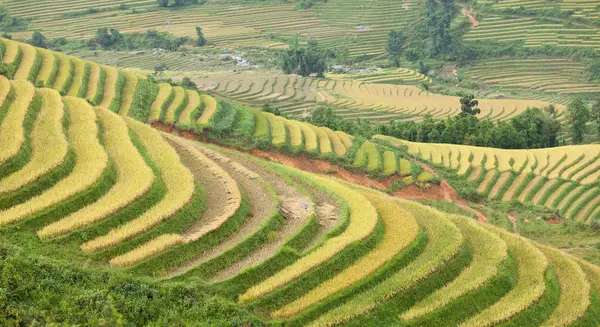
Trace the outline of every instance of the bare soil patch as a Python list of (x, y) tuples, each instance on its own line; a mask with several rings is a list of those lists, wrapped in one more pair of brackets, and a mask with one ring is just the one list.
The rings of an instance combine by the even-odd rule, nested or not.
[(258, 162), (241, 154), (237, 154), (231, 150), (225, 153), (231, 159), (236, 161), (257, 174), (271, 186), (277, 194), (281, 205), (286, 207), (294, 212), (294, 216), (283, 220), (282, 224), (270, 240), (262, 245), (259, 249), (247, 257), (220, 272), (208, 281), (211, 282), (216, 282), (228, 279), (234, 276), (245, 268), (256, 265), (274, 255), (287, 239), (301, 228), (308, 218), (314, 211), (314, 205), (308, 198), (292, 185), (288, 184), (282, 177), (271, 171), (265, 168)]
[(206, 192), (205, 193), (206, 201), (205, 210), (199, 215), (199, 219), (183, 234), (184, 236), (195, 233), (199, 229), (203, 227), (206, 223), (214, 219), (220, 215), (227, 202), (227, 196), (226, 189), (218, 178), (204, 165), (196, 160), (186, 151), (177, 144), (166, 139), (177, 152), (183, 163), (192, 173), (196, 181), (202, 185)]
[[(167, 278), (171, 278), (182, 274), (192, 269), (201, 263), (214, 258), (231, 248), (247, 237), (253, 234), (261, 227), (261, 223), (272, 215), (277, 209), (272, 199), (266, 183), (262, 179), (253, 179), (247, 175), (240, 171), (235, 169), (234, 165), (239, 163), (232, 161), (230, 165), (226, 164), (220, 166), (233, 177), (244, 194), (249, 205), (249, 213), (244, 222), (238, 230), (217, 245), (202, 253), (191, 261), (169, 273)], [(195, 146), (200, 150), (205, 148), (196, 142)]]

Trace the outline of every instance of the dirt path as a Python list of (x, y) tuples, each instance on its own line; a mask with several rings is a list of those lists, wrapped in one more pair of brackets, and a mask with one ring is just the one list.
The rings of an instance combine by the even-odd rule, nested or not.
[[(245, 268), (259, 264), (274, 255), (290, 236), (298, 231), (314, 211), (314, 204), (303, 194), (293, 186), (289, 184), (280, 176), (264, 168), (261, 164), (250, 158), (232, 151), (226, 151), (225, 155), (241, 164), (253, 172), (257, 174), (272, 187), (277, 194), (281, 205), (286, 207), (295, 212), (295, 216), (284, 220), (273, 238), (264, 244), (250, 255), (227, 268), (217, 274), (207, 282), (217, 282), (231, 278)], [(306, 209), (302, 204), (307, 204)]]
[(465, 4), (457, 4), (457, 6), (461, 7), (461, 14), (464, 16), (468, 17), (468, 18), (471, 22), (473, 28), (477, 27), (479, 25), (479, 21), (475, 18), (473, 14), (474, 14), (472, 6), (471, 5), (468, 11), (467, 8)]
[(340, 217), (341, 203), (330, 194), (307, 184), (299, 180), (294, 180), (303, 186), (308, 192), (313, 200), (315, 205), (315, 211), (319, 224), (319, 228), (312, 240), (306, 247), (305, 249), (309, 249), (320, 240), (328, 232), (332, 229), (339, 223)]
[[(166, 278), (171, 278), (185, 273), (202, 263), (212, 259), (220, 255), (227, 250), (231, 248), (247, 237), (253, 234), (261, 227), (261, 223), (272, 215), (277, 209), (271, 197), (270, 191), (268, 187), (260, 177), (256, 178), (244, 172), (239, 167), (239, 163), (233, 161), (220, 166), (235, 179), (245, 196), (249, 207), (249, 213), (239, 229), (217, 245), (204, 252), (189, 262), (169, 272)], [(206, 155), (209, 155), (202, 151), (206, 149), (194, 141), (194, 146)]]
[(195, 159), (191, 154), (176, 143), (166, 139), (169, 143), (176, 151), (180, 157), (183, 163), (192, 173), (196, 181), (201, 184), (205, 191), (206, 203), (205, 210), (201, 213), (196, 221), (184, 234), (185, 235), (192, 234), (204, 226), (207, 222), (211, 221), (219, 216), (227, 202), (227, 198), (226, 189), (218, 178), (213, 174), (211, 170)]

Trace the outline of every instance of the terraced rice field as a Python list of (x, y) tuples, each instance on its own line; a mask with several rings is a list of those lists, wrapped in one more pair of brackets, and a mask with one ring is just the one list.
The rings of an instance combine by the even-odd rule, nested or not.
[(532, 90), (548, 93), (557, 93), (563, 95), (591, 93), (600, 93), (600, 85), (589, 82), (586, 82), (588, 78), (585, 65), (564, 59), (531, 59), (525, 60), (501, 59), (478, 63), (467, 69), (465, 73), (474, 80), (483, 84), (496, 87), (517, 89)]
[[(350, 149), (355, 146), (354, 138), (345, 133), (290, 120), (245, 107), (228, 104), (211, 96), (165, 83), (149, 86), (142, 75), (108, 66), (100, 66), (95, 63), (41, 49), (29, 47), (32, 56), (40, 56), (39, 72), (33, 75), (30, 80), (48, 79), (48, 72), (56, 71), (56, 77), (52, 87), (65, 95), (80, 97), (123, 116), (131, 116), (149, 123), (159, 122), (172, 125), (196, 133), (201, 133), (206, 129), (210, 130), (229, 131), (234, 139), (243, 133), (256, 138), (268, 138), (268, 143), (281, 150), (290, 149), (296, 153), (305, 152), (328, 159), (340, 159), (351, 167), (356, 158), (346, 156)], [(261, 88), (257, 88), (253, 82), (235, 87), (240, 90), (234, 92), (239, 97), (243, 97), (260, 99), (265, 96), (263, 88), (291, 97), (289, 84), (297, 85), (304, 80), (294, 76), (277, 76), (263, 81)], [(354, 167), (358, 170), (363, 170), (376, 175), (383, 174), (382, 153), (389, 150), (371, 144), (368, 164)], [(1, 41), (7, 44), (7, 52), (12, 49), (20, 49), (21, 43), (6, 40)], [(30, 63), (21, 61), (16, 68), (29, 67)], [(334, 85), (332, 81), (325, 82), (321, 81), (314, 84)], [(147, 97), (148, 88), (154, 89), (149, 98), (141, 99)], [(59, 60), (43, 60), (44, 56), (57, 58)], [(387, 176), (396, 174), (388, 169)], [(29, 87), (27, 83), (23, 82), (23, 87)], [(223, 83), (225, 89), (231, 87)]]
[[(384, 55), (386, 51), (387, 35), (390, 30), (401, 28), (411, 23), (419, 13), (419, 2), (410, 0), (397, 1), (385, 0), (367, 4), (363, 4), (348, 0), (336, 0), (320, 4), (318, 10), (297, 11), (294, 4), (251, 3), (231, 5), (213, 2), (200, 6), (192, 6), (183, 11), (156, 10), (156, 3), (148, 0), (139, 0), (126, 2), (131, 7), (126, 10), (119, 10), (115, 8), (124, 1), (111, 2), (98, 0), (88, 3), (80, 2), (67, 6), (63, 0), (57, 6), (47, 4), (40, 7), (35, 5), (14, 0), (6, 0), (1, 3), (14, 15), (32, 19), (31, 30), (41, 30), (56, 37), (65, 37), (73, 39), (85, 39), (93, 36), (97, 28), (105, 26), (117, 27), (121, 32), (136, 32), (154, 29), (161, 31), (168, 31), (180, 36), (194, 36), (196, 23), (202, 21), (202, 28), (209, 41), (209, 46), (235, 48), (250, 46), (273, 48), (286, 47), (284, 43), (269, 40), (268, 34), (291, 36), (298, 34), (304, 38), (317, 40), (326, 47), (347, 47), (350, 57), (364, 56), (371, 57)], [(66, 18), (65, 14), (79, 12), (92, 8), (102, 9), (107, 7), (114, 8), (111, 11)], [(29, 36), (21, 32), (23, 38)]]
[[(8, 146), (0, 148), (0, 230), (3, 241), (58, 260), (109, 273), (122, 269), (132, 276), (172, 280), (203, 287), (255, 315), (261, 321), (294, 326), (379, 325), (484, 326), (501, 323), (519, 325), (562, 325), (580, 322), (584, 327), (598, 320), (598, 268), (572, 256), (465, 217), (443, 213), (432, 208), (329, 176), (309, 173), (272, 162), (261, 161), (244, 153), (163, 133), (142, 122), (121, 115), (125, 110), (109, 110), (116, 100), (136, 111), (135, 101), (124, 102), (132, 90), (107, 81), (102, 92), (111, 96), (105, 107), (93, 107), (81, 97), (61, 96), (56, 89), (36, 89), (29, 81), (0, 79), (0, 103), (3, 109), (0, 138)], [(352, 148), (363, 155), (345, 160), (357, 160), (369, 172), (394, 169), (410, 175), (410, 163), (391, 148), (341, 133), (230, 104), (208, 96), (178, 96), (171, 85), (158, 86), (146, 112), (177, 126), (183, 111), (191, 132), (213, 129), (221, 139), (228, 136), (222, 131), (235, 130), (287, 147), (287, 142), (320, 152), (323, 158), (342, 158)], [(566, 179), (586, 199), (597, 195), (591, 191), (600, 151), (590, 147), (503, 154), (495, 150), (408, 144), (410, 153), (418, 153), (436, 163), (470, 172), (472, 166), (480, 167), (479, 177), (494, 169), (534, 174), (538, 182), (526, 177), (522, 182), (537, 185), (553, 175)], [(207, 111), (209, 126), (190, 126), (197, 118), (187, 108), (200, 105), (199, 117)]]
[(354, 80), (358, 80), (362, 82), (369, 83), (399, 84), (410, 84), (421, 83), (431, 81), (427, 77), (420, 73), (406, 68), (402, 68), (398, 69), (385, 69), (373, 72), (367, 73), (343, 74), (327, 74), (326, 78), (343, 80), (345, 79)]
[(478, 192), (483, 196), (493, 199), (508, 201), (516, 200), (525, 203), (532, 203), (550, 208), (556, 208), (563, 217), (590, 224), (599, 220), (600, 196), (600, 186), (597, 181), (600, 171), (600, 146), (594, 145), (569, 146), (546, 149), (524, 150), (508, 150), (447, 144), (431, 144), (415, 143), (384, 136), (375, 137), (396, 146), (407, 146), (409, 153), (418, 155), (422, 158), (435, 164), (456, 170), (459, 175), (463, 175), (471, 182), (476, 183)]
[[(203, 89), (213, 90), (224, 96), (259, 107), (267, 101), (291, 117), (302, 117), (310, 113), (317, 103), (333, 105), (337, 114), (348, 119), (368, 119), (374, 122), (381, 122), (409, 120), (421, 120), (427, 113), (437, 118), (443, 118), (459, 114), (460, 108), (458, 97), (429, 93), (411, 85), (403, 85), (368, 83), (353, 79), (321, 79), (305, 78), (294, 75), (264, 75), (253, 72), (242, 72), (238, 73), (208, 74), (195, 76), (193, 80)], [(550, 102), (537, 100), (491, 99), (478, 99), (482, 112), (480, 116), (496, 120), (504, 120), (515, 116), (530, 107), (544, 107), (550, 105)], [(565, 107), (561, 104), (556, 104), (559, 112)]]
[(490, 1), (486, 0), (481, 2), (483, 4), (487, 4), (491, 5), (491, 9), (500, 10), (509, 8), (514, 9), (521, 7), (532, 10), (547, 10), (558, 9), (562, 11), (573, 11), (573, 17), (588, 19), (593, 20), (598, 19), (600, 16), (597, 6), (597, 2), (590, 0), (565, 0), (558, 2), (549, 2), (542, 0), (512, 0)]
[(561, 47), (571, 47), (600, 49), (600, 29), (583, 25), (571, 24), (566, 23), (559, 20), (553, 22), (548, 20), (541, 22), (535, 18), (523, 17), (514, 17), (491, 14), (485, 14), (477, 27), (471, 29), (466, 34), (464, 40), (468, 42), (474, 42), (488, 40), (492, 40), (500, 42), (506, 42), (511, 41), (518, 42), (522, 42), (525, 47), (540, 47), (544, 45), (551, 45)]

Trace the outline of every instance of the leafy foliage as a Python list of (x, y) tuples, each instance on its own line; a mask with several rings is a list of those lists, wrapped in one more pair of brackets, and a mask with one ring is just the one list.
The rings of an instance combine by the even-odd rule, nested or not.
[(187, 37), (179, 37), (167, 32), (159, 32), (155, 30), (151, 30), (141, 33), (121, 34), (117, 28), (101, 28), (97, 30), (94, 38), (88, 41), (88, 45), (93, 48), (94, 47), (99, 46), (105, 49), (111, 49), (115, 50), (124, 49), (152, 49), (159, 48), (174, 51), (178, 49), (183, 44), (189, 40)]
[(196, 46), (203, 46), (205, 45), (207, 41), (203, 34), (202, 29), (201, 27), (196, 27), (197, 40), (196, 41)]
[(491, 147), (510, 149), (539, 148), (558, 146), (557, 136), (560, 126), (553, 116), (537, 108), (528, 109), (522, 114), (507, 121), (478, 120), (475, 116), (470, 115), (450, 117), (444, 120), (437, 120), (430, 116), (425, 116), (425, 120), (419, 123), (411, 122), (392, 122), (378, 127), (379, 134), (387, 135), (412, 141), (420, 142), (460, 144)]
[(468, 115), (470, 115), (475, 116), (481, 112), (481, 111), (478, 107), (477, 109), (478, 103), (479, 105), (478, 100), (475, 100), (473, 95), (469, 95), (469, 96), (462, 97), (460, 100), (461, 106), (461, 116), (464, 117)]
[(571, 130), (572, 140), (573, 144), (578, 144), (582, 142), (587, 129), (586, 123), (591, 119), (590, 111), (584, 102), (580, 99), (574, 99), (567, 107), (567, 120), (570, 126)]
[(113, 273), (87, 271), (32, 257), (24, 251), (2, 244), (0, 251), (0, 324), (4, 326), (33, 325), (86, 325), (107, 326), (190, 325), (202, 320), (205, 324), (213, 326), (225, 326), (251, 324), (255, 326), (264, 326), (260, 321), (245, 311), (239, 309), (232, 303), (210, 293), (205, 289), (174, 284), (167, 285), (149, 281), (136, 279)]
[(29, 21), (27, 20), (10, 15), (7, 9), (3, 7), (0, 7), (0, 30), (3, 32), (10, 32), (23, 31), (27, 30), (28, 24), (29, 26)]
[(180, 7), (189, 5), (193, 5), (202, 4), (206, 2), (206, 0), (157, 0), (159, 7), (167, 8), (168, 6), (169, 8), (176, 7)]
[(223, 132), (229, 130), (233, 125), (236, 119), (236, 112), (235, 108), (233, 104), (227, 101), (219, 101), (217, 105), (217, 109), (212, 119), (213, 121), (213, 130), (216, 132)]
[(28, 43), (36, 47), (43, 48), (47, 48), (47, 40), (45, 36), (40, 32), (38, 31), (34, 31), (36, 32), (33, 32), (31, 40), (28, 41)]
[(287, 74), (298, 74), (304, 76), (308, 76), (313, 73), (316, 73), (317, 75), (322, 77), (327, 65), (327, 61), (328, 53), (318, 48), (316, 42), (309, 42), (308, 47), (302, 47), (297, 45), (292, 47), (291, 49), (280, 54), (280, 65), (283, 71)]

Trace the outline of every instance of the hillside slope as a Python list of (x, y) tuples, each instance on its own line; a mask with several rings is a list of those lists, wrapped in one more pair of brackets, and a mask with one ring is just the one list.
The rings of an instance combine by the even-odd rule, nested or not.
[[(600, 319), (598, 279), (600, 268), (553, 249), (499, 229), (340, 180), (258, 160), (245, 154), (164, 134), (140, 122), (70, 96), (61, 97), (57, 91), (46, 88), (36, 89), (29, 81), (10, 81), (0, 76), (2, 100), (0, 138), (8, 145), (0, 150), (0, 183), (11, 180), (0, 195), (0, 239), (20, 249), (61, 262), (114, 273), (116, 269), (133, 276), (148, 276), (202, 286), (210, 292), (237, 302), (237, 307), (254, 313), (257, 325), (273, 320), (292, 326), (371, 325), (431, 326), (544, 325), (595, 326)], [(180, 105), (166, 112), (175, 112), (193, 102), (186, 93), (166, 89), (162, 107), (173, 108), (167, 99), (181, 97)], [(274, 131), (290, 122), (278, 117), (266, 115)], [(113, 308), (131, 322), (134, 316), (120, 301)], [(49, 323), (57, 310), (51, 308), (35, 318)], [(320, 138), (338, 135), (332, 132), (316, 133), (316, 127), (302, 125)], [(368, 159), (375, 143), (361, 150)], [(21, 317), (22, 321), (32, 322), (31, 312)], [(147, 324), (157, 318), (147, 317), (137, 321)], [(208, 108), (216, 104), (202, 97)], [(330, 150), (340, 149), (341, 139)]]

